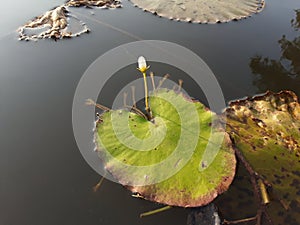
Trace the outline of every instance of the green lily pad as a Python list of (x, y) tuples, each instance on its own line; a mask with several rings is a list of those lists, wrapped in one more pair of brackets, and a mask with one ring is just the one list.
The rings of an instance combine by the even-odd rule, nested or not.
[(208, 204), (221, 193), (227, 190), (232, 181), (235, 174), (236, 161), (230, 138), (218, 122), (218, 117), (199, 102), (191, 100), (181, 93), (165, 89), (160, 89), (151, 94), (149, 99), (153, 117), (151, 122), (142, 116), (124, 109), (107, 111), (100, 116), (96, 126), (95, 138), (99, 155), (104, 162), (106, 170), (114, 176), (120, 183), (139, 196), (148, 200), (170, 205), (185, 207), (194, 207)]
[(174, 19), (182, 21), (192, 22), (199, 23), (208, 23), (227, 22), (233, 20), (237, 20), (242, 19), (260, 11), (264, 8), (264, 0), (208, 0), (193, 0), (195, 1), (187, 0), (129, 0), (134, 4), (139, 7), (145, 10), (166, 18)]
[(264, 178), (266, 182), (270, 184), (270, 193), (281, 205), (280, 211), (274, 209), (274, 203), (268, 206), (273, 209), (269, 211), (273, 214), (278, 213), (274, 216), (280, 217), (284, 221), (288, 221), (281, 224), (300, 224), (300, 145), (300, 107), (297, 96), (292, 91), (283, 91), (279, 93), (268, 92), (264, 95), (232, 102), (226, 110), (227, 122), (227, 131), (233, 139), (237, 148), (257, 173)]

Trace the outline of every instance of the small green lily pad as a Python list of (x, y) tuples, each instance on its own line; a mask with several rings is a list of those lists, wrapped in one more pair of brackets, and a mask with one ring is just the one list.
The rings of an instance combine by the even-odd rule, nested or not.
[(229, 136), (217, 122), (217, 116), (206, 108), (203, 104), (188, 99), (181, 93), (165, 89), (160, 89), (151, 94), (149, 101), (153, 116), (152, 122), (137, 114), (124, 109), (107, 111), (100, 116), (96, 126), (96, 132), (95, 137), (100, 158), (104, 161), (105, 167), (120, 183), (139, 196), (149, 200), (169, 205), (185, 207), (194, 207), (208, 204), (220, 194), (227, 190), (233, 179), (235, 172), (236, 160)]
[[(265, 182), (270, 184), (269, 192), (281, 205), (281, 210), (277, 216), (284, 218), (283, 221), (296, 221), (296, 223), (284, 223), (287, 224), (300, 224), (300, 125), (300, 107), (297, 96), (292, 91), (283, 91), (279, 93), (268, 92), (264, 95), (232, 102), (226, 110), (227, 122), (227, 131), (233, 139), (238, 150), (241, 151), (245, 158), (256, 172), (265, 179)], [(276, 211), (271, 204), (272, 212)]]

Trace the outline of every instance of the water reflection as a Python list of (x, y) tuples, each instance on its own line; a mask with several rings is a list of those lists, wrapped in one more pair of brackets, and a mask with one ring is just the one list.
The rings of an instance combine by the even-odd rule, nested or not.
[[(281, 57), (277, 60), (267, 57), (260, 56), (258, 55), (251, 58), (250, 64), (249, 64), (253, 74), (255, 74), (255, 78), (253, 82), (254, 85), (257, 86), (260, 92), (264, 92), (268, 89), (274, 91), (278, 91), (283, 88), (286, 89), (290, 89), (299, 93), (300, 71), (300, 36), (296, 37), (292, 40), (289, 40), (284, 34), (278, 42), (281, 49)], [(300, 9), (295, 10), (296, 14), (295, 18), (291, 20), (291, 25), (294, 30), (297, 31), (300, 29)]]
[(300, 27), (300, 9), (296, 9), (298, 10), (295, 10), (296, 14), (296, 18), (291, 20), (292, 26), (294, 29), (298, 31)]

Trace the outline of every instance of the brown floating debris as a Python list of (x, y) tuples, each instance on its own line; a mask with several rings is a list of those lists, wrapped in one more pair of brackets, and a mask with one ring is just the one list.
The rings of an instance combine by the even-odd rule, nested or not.
[(51, 10), (42, 15), (35, 18), (24, 25), (18, 29), (19, 35), (19, 40), (33, 40), (49, 38), (58, 39), (69, 38), (81, 35), (83, 33), (87, 33), (91, 30), (81, 21), (76, 17), (69, 12), (69, 7), (81, 7), (83, 6), (88, 7), (111, 8), (121, 8), (121, 2), (116, 0), (102, 0), (98, 1), (94, 0), (71, 0), (66, 2), (66, 3)]
[(94, 7), (111, 8), (118, 8), (122, 7), (120, 1), (112, 0), (77, 0), (71, 0), (65, 3), (66, 6), (77, 7), (83, 7), (81, 6), (90, 7)]

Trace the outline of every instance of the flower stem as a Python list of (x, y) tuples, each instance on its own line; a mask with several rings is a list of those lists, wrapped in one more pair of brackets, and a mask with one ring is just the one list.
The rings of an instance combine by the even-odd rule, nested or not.
[(146, 76), (146, 72), (144, 72), (143, 75), (144, 79), (145, 93), (145, 108), (148, 113), (149, 111), (148, 96), (148, 90)]

